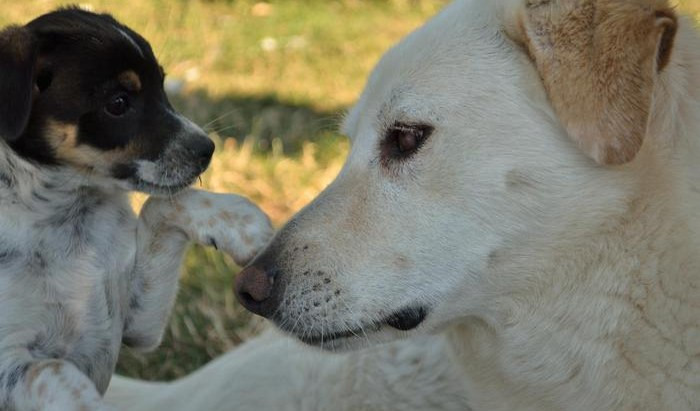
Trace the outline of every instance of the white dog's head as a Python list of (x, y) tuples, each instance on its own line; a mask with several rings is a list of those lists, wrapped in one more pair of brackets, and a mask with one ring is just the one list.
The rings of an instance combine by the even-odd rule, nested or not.
[(375, 69), (362, 96), (345, 121), (344, 131), (352, 141), (352, 151), (340, 175), (319, 197), (297, 215), (280, 231), (271, 245), (237, 279), (237, 293), (247, 309), (272, 319), (279, 327), (310, 344), (336, 349), (399, 338), (417, 332), (432, 332), (467, 317), (491, 318), (535, 278), (540, 251), (570, 245), (624, 212), (664, 151), (662, 141), (648, 141), (657, 105), (653, 98), (666, 73), (678, 21), (662, 1), (532, 1), (494, 1), (468, 0), (455, 3), (388, 52)]

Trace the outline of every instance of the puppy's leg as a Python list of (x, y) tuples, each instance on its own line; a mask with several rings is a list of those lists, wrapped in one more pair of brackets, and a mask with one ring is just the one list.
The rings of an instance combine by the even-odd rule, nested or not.
[(191, 189), (180, 193), (173, 198), (149, 198), (140, 214), (137, 236), (137, 251), (134, 276), (131, 280), (129, 310), (124, 336), (124, 344), (143, 349), (155, 348), (159, 343), (176, 295), (179, 270), (183, 254), (188, 241), (213, 246), (231, 255), (235, 262), (242, 265), (251, 259), (267, 243), (273, 231), (268, 218), (259, 208), (243, 197), (229, 194), (217, 194)]
[(61, 360), (23, 360), (16, 359), (3, 361), (0, 377), (0, 408), (21, 411), (81, 411), (85, 410), (108, 411), (113, 409), (103, 403), (100, 395), (90, 379), (69, 362)]

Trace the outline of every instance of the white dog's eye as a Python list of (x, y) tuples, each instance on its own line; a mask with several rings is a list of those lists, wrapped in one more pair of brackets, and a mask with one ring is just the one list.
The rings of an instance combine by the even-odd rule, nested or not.
[(381, 157), (383, 162), (407, 159), (417, 152), (433, 131), (433, 127), (425, 124), (414, 124), (396, 123), (389, 128), (381, 144)]

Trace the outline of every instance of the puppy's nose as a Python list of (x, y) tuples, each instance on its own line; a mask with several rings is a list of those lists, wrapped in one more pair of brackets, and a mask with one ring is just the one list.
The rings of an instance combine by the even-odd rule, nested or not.
[(275, 291), (275, 280), (274, 276), (259, 267), (253, 266), (249, 266), (239, 273), (235, 283), (235, 292), (240, 302), (245, 308), (254, 313), (264, 317), (270, 317), (278, 307), (278, 299)]
[(202, 137), (192, 138), (184, 142), (184, 146), (193, 156), (200, 164), (207, 165), (211, 159), (215, 148), (213, 141), (207, 137), (201, 136)]

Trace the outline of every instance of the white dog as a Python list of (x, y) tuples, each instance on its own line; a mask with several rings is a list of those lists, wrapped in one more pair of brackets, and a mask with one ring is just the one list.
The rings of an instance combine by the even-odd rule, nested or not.
[[(189, 377), (169, 385), (150, 385), (118, 380), (108, 397), (138, 409), (276, 410), (349, 409), (600, 410), (700, 410), (700, 120), (700, 38), (689, 19), (679, 19), (664, 0), (460, 0), (394, 48), (380, 62), (343, 129), (354, 142), (347, 163), (335, 182), (287, 225), (236, 281), (242, 303), (309, 345), (346, 352), (342, 354), (320, 353), (271, 335), (254, 340)], [(381, 342), (392, 342), (363, 351), (351, 350)]]

